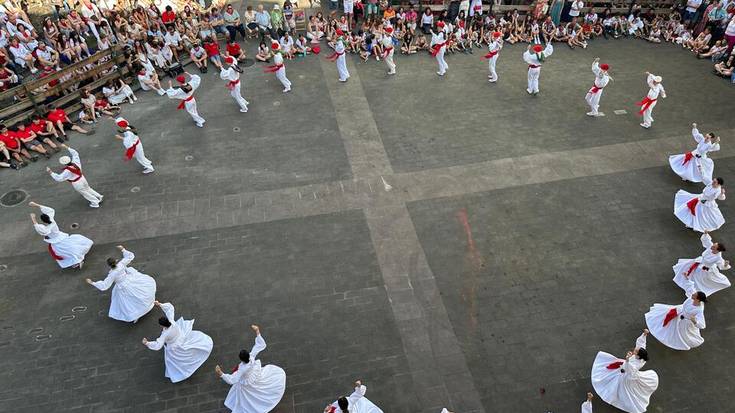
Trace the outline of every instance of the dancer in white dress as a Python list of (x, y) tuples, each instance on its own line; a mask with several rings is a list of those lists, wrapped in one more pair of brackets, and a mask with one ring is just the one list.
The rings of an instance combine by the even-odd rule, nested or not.
[(355, 387), (353, 392), (350, 396), (346, 396), (341, 397), (324, 409), (324, 413), (383, 413), (383, 411), (372, 402), (364, 396), (368, 388), (359, 381), (355, 381)]
[(641, 371), (648, 358), (646, 347), (646, 337), (650, 331), (644, 330), (642, 335), (637, 339), (635, 348), (627, 353), (625, 359), (620, 359), (606, 352), (598, 352), (593, 364), (591, 375), (591, 380), (594, 388), (602, 400), (628, 413), (642, 413), (646, 411), (651, 396), (658, 386), (659, 382), (657, 373), (653, 370)]
[(50, 207), (41, 205), (31, 201), (28, 206), (40, 208), (41, 214), (39, 223), (36, 216), (33, 212), (30, 216), (35, 229), (38, 234), (44, 237), (44, 241), (48, 244), (48, 252), (61, 268), (75, 267), (81, 269), (86, 255), (93, 245), (93, 241), (79, 234), (74, 234), (70, 235), (60, 230), (54, 218), (55, 214), (55, 210)]
[(720, 228), (725, 222), (716, 201), (726, 199), (725, 190), (723, 186), (724, 180), (720, 177), (710, 180), (704, 177), (706, 186), (703, 190), (701, 194), (697, 195), (680, 190), (676, 193), (674, 201), (674, 213), (687, 227), (699, 232), (712, 231)]
[(703, 182), (705, 179), (711, 181), (713, 176), (714, 162), (707, 156), (708, 152), (720, 151), (720, 138), (711, 133), (703, 135), (698, 131), (696, 123), (692, 123), (692, 135), (697, 144), (696, 149), (685, 154), (673, 155), (669, 157), (669, 162), (672, 170), (684, 180), (694, 182)]
[(699, 331), (705, 328), (704, 307), (707, 297), (703, 292), (690, 289), (687, 293), (688, 297), (681, 305), (654, 304), (645, 315), (647, 326), (653, 336), (666, 346), (676, 350), (688, 350), (702, 344), (704, 340)]
[(609, 82), (611, 78), (608, 73), (609, 65), (605, 63), (599, 64), (599, 58), (596, 58), (593, 62), (591, 70), (595, 75), (594, 85), (589, 90), (585, 97), (586, 102), (590, 107), (590, 112), (586, 113), (587, 115), (596, 117), (600, 116), (604, 116), (604, 113), (599, 112), (599, 105), (603, 90)]
[(285, 391), (286, 377), (284, 370), (275, 365), (261, 366), (261, 361), (256, 358), (258, 354), (266, 348), (266, 344), (257, 325), (251, 325), (252, 330), (256, 333), (254, 347), (249, 351), (242, 349), (239, 354), (240, 361), (231, 374), (225, 374), (218, 364), (215, 369), (216, 375), (232, 386), (224, 402), (225, 406), (235, 413), (266, 413), (274, 409), (281, 399)]
[(162, 327), (162, 333), (156, 341), (149, 341), (143, 337), (142, 344), (152, 350), (159, 350), (164, 347), (165, 367), (165, 375), (174, 383), (182, 381), (190, 377), (208, 358), (213, 348), (213, 342), (211, 338), (202, 332), (193, 330), (194, 320), (184, 320), (182, 316), (178, 320), (174, 320), (174, 306), (170, 303), (162, 303), (155, 301), (155, 305), (161, 308), (165, 315), (159, 319), (159, 323)]
[(156, 290), (156, 283), (153, 278), (140, 272), (134, 268), (128, 266), (136, 256), (121, 245), (117, 247), (121, 252), (123, 257), (120, 261), (113, 258), (108, 258), (107, 263), (110, 268), (107, 277), (103, 280), (94, 282), (87, 277), (86, 282), (101, 291), (105, 291), (115, 284), (112, 291), (110, 308), (108, 313), (109, 317), (120, 321), (137, 323), (138, 319), (149, 312), (154, 306)]
[(702, 245), (705, 249), (699, 257), (694, 259), (680, 259), (677, 264), (673, 266), (674, 276), (673, 281), (685, 291), (692, 289), (704, 292), (708, 297), (720, 290), (730, 287), (731, 284), (728, 278), (721, 273), (720, 270), (727, 270), (731, 268), (728, 261), (723, 259), (722, 254), (726, 249), (724, 245), (720, 243), (713, 243), (712, 238), (706, 231), (701, 237)]
[(583, 402), (581, 406), (581, 413), (593, 413), (592, 406), (592, 401), (594, 397), (592, 393), (588, 392), (586, 401)]

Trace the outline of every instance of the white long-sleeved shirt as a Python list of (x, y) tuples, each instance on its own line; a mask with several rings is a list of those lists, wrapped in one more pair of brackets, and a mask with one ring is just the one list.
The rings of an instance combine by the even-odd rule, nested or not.
[[(526, 50), (523, 55), (523, 59), (527, 64), (537, 66), (541, 66), (542, 62), (538, 58), (536, 54), (528, 50)], [(547, 58), (552, 55), (553, 51), (553, 47), (551, 43), (548, 43), (542, 53), (546, 59)]]
[(697, 147), (694, 152), (702, 157), (706, 157), (708, 152), (719, 151), (720, 147), (719, 143), (713, 143), (706, 140), (704, 136), (700, 133), (695, 126), (692, 130), (692, 135), (694, 139), (697, 143)]
[[(56, 173), (52, 172), (50, 175), (54, 180), (58, 182), (75, 180), (79, 176), (66, 169), (65, 169), (60, 173)], [(81, 171), (82, 167), (81, 160), (80, 160), (78, 152), (72, 148), (69, 147), (67, 150), (71, 156), (72, 163), (76, 165)]]
[(654, 83), (654, 74), (649, 74), (647, 78), (647, 82), (649, 86), (649, 91), (647, 95), (648, 98), (653, 100), (658, 98), (659, 94), (665, 98), (666, 94), (664, 88), (661, 83)]
[(170, 87), (166, 91), (167, 96), (172, 99), (178, 99), (183, 100), (188, 98), (193, 95), (197, 88), (199, 87), (201, 80), (200, 76), (196, 75), (191, 75), (188, 83), (192, 90), (187, 93), (183, 89)]
[(604, 88), (608, 84), (609, 78), (608, 74), (600, 69), (598, 61), (592, 64), (592, 72), (596, 75), (594, 83), (596, 87), (600, 88)]
[(52, 244), (68, 237), (68, 234), (60, 230), (54, 218), (55, 214), (55, 210), (50, 207), (39, 205), (40, 211), (48, 216), (51, 222), (50, 224), (38, 223), (34, 224), (34, 228), (39, 235), (43, 236), (45, 241)]
[(146, 345), (149, 349), (158, 351), (165, 345), (176, 345), (183, 337), (183, 333), (175, 321), (174, 316), (174, 306), (170, 303), (164, 303), (160, 305), (166, 317), (171, 324), (171, 327), (164, 328), (158, 339), (154, 341), (149, 341)]
[(230, 374), (223, 374), (222, 379), (227, 383), (231, 385), (236, 383), (251, 384), (251, 381), (258, 379), (260, 368), (260, 361), (256, 359), (257, 355), (267, 347), (265, 341), (259, 333), (255, 338), (255, 342), (249, 353), (250, 359), (248, 363), (240, 362), (236, 371)]
[(133, 253), (124, 249), (122, 251), (123, 258), (117, 262), (116, 266), (108, 271), (106, 278), (104, 280), (93, 282), (92, 285), (103, 292), (108, 289), (115, 283), (122, 282), (127, 272), (127, 266), (132, 262), (135, 257)]

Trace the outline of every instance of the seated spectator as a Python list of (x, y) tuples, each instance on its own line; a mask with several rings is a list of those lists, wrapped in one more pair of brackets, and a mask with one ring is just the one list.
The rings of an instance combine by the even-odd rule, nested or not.
[(79, 112), (85, 114), (85, 118), (82, 120), (86, 123), (96, 123), (98, 119), (97, 118), (97, 112), (95, 109), (96, 98), (94, 94), (91, 93), (89, 89), (85, 88), (80, 93), (80, 98), (82, 105), (82, 110)]
[(221, 70), (222, 68), (221, 58), (219, 46), (212, 38), (208, 38), (205, 42), (204, 47), (205, 50), (209, 59), (217, 68)]
[(270, 14), (265, 10), (263, 5), (259, 4), (257, 7), (256, 17), (256, 21), (260, 36), (260, 40), (263, 41), (265, 37), (267, 33), (271, 38), (275, 38), (276, 34), (272, 24)]
[(427, 7), (421, 17), (421, 28), (424, 34), (426, 35), (430, 34), (432, 26), (433, 26), (433, 15), (431, 9)]
[(690, 40), (686, 43), (685, 47), (697, 54), (701, 52), (703, 48), (707, 47), (712, 37), (711, 32), (709, 27), (707, 27), (695, 38)]
[(109, 49), (112, 47), (112, 43), (109, 38), (107, 34), (103, 33), (100, 33), (100, 39), (97, 44), (97, 49), (100, 51), (104, 51)]
[(226, 50), (229, 56), (231, 56), (239, 61), (245, 60), (246, 56), (245, 52), (241, 49), (240, 45), (233, 39), (229, 39), (226, 46)]
[(246, 39), (247, 33), (242, 22), (241, 21), (240, 16), (237, 10), (235, 10), (231, 4), (227, 4), (224, 11), (223, 16), (224, 23), (227, 31), (228, 31), (230, 40), (236, 40), (237, 33), (240, 33), (243, 39)]
[(714, 72), (719, 76), (727, 78), (733, 78), (733, 66), (735, 66), (735, 55), (730, 55), (730, 57), (725, 61), (717, 63), (714, 67)]
[(312, 43), (318, 43), (324, 37), (324, 32), (319, 29), (319, 25), (316, 16), (310, 16), (308, 25), (307, 26), (306, 38)]
[(89, 132), (72, 122), (69, 118), (64, 109), (57, 105), (53, 110), (49, 111), (47, 115), (46, 114), (46, 119), (52, 123), (58, 130), (63, 136), (64, 140), (70, 140), (65, 130), (68, 128), (83, 134), (88, 134)]
[[(42, 155), (48, 160), (52, 155), (44, 148), (42, 144), (37, 138), (36, 134), (31, 130), (26, 128), (24, 124), (21, 123), (16, 126), (16, 131), (12, 133), (18, 138), (21, 143), (28, 150), (36, 152)], [(54, 142), (47, 138), (45, 141), (56, 153), (59, 149)]]
[(294, 7), (290, 0), (285, 0), (283, 7), (283, 17), (286, 30), (292, 33), (295, 33), (296, 23), (294, 11)]
[(4, 64), (0, 65), (0, 92), (7, 90), (19, 84), (22, 78), (21, 78)]
[(698, 58), (709, 58), (713, 61), (718, 61), (725, 57), (727, 50), (727, 46), (724, 40), (717, 40), (711, 47), (707, 48), (697, 55)]
[(289, 59), (293, 59), (294, 55), (294, 46), (293, 48), (294, 43), (293, 39), (288, 32), (284, 32), (283, 37), (281, 37), (279, 42), (281, 46), (281, 51), (285, 58)]
[(256, 16), (255, 12), (252, 7), (253, 6), (248, 5), (244, 14), (243, 18), (243, 22), (245, 26), (247, 32), (248, 38), (255, 38), (258, 34), (258, 25), (256, 22)]
[(255, 55), (256, 60), (263, 62), (269, 62), (272, 57), (272, 53), (270, 48), (266, 46), (265, 42), (260, 42), (256, 56)]
[(22, 43), (21, 43), (17, 37), (11, 38), (9, 50), (13, 58), (13, 62), (22, 68), (29, 69), (31, 73), (35, 73), (39, 70), (35, 66), (35, 60), (30, 50)]
[(19, 139), (15, 135), (15, 134), (8, 130), (7, 126), (3, 124), (0, 124), (0, 142), (2, 142), (9, 153), (16, 161), (21, 168), (27, 165), (27, 163), (24, 159), (28, 159), (34, 162), (39, 158), (35, 155), (31, 155), (21, 143)]
[(173, 59), (179, 62), (179, 53), (184, 53), (185, 51), (181, 36), (179, 32), (177, 31), (173, 25), (168, 26), (167, 32), (164, 36), (164, 40), (166, 45), (168, 45), (172, 53)]
[(48, 46), (43, 42), (40, 42), (35, 52), (36, 59), (41, 66), (46, 67), (53, 67), (57, 70), (60, 70), (60, 60), (59, 53), (52, 48)]
[(102, 92), (111, 105), (117, 106), (127, 99), (130, 104), (134, 104), (137, 99), (132, 89), (121, 79), (114, 80), (110, 79), (102, 89)]
[(216, 9), (218, 8), (212, 7), (210, 15), (210, 22), (215, 34), (221, 34), (226, 37), (230, 34), (229, 33), (225, 26), (225, 22), (221, 13)]
[(27, 127), (35, 133), (37, 137), (41, 138), (44, 142), (52, 137), (59, 143), (64, 143), (64, 140), (58, 136), (58, 134), (55, 128), (52, 123), (44, 119), (37, 115), (34, 115), (31, 122)]
[(297, 39), (294, 44), (295, 53), (301, 56), (305, 56), (311, 52), (311, 47), (309, 47), (309, 43), (306, 38), (303, 34), (299, 34)]
[(197, 67), (201, 73), (207, 73), (207, 58), (208, 56), (206, 50), (201, 46), (201, 42), (197, 40), (194, 45), (190, 51), (190, 57), (192, 61)]
[(145, 91), (151, 90), (155, 90), (160, 96), (164, 96), (165, 92), (162, 88), (157, 74), (155, 70), (149, 71), (144, 68), (145, 67), (140, 67), (137, 71), (137, 76), (141, 89)]
[(166, 27), (169, 28), (173, 27), (174, 24), (176, 19), (176, 13), (175, 13), (170, 5), (165, 6), (165, 10), (161, 15), (161, 20)]
[(12, 162), (10, 153), (7, 148), (4, 142), (0, 139), (0, 167), (4, 168), (19, 169), (18, 164)]

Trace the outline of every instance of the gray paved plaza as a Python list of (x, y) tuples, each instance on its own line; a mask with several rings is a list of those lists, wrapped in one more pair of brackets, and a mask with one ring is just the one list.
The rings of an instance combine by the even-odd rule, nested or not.
[[(73, 135), (70, 145), (79, 150), (90, 184), (106, 196), (102, 208), (93, 211), (68, 185), (55, 183), (45, 173), (43, 160), (18, 172), (0, 170), (0, 194), (19, 187), (30, 194), (29, 200), (55, 207), (62, 230), (79, 223), (77, 231), (96, 241), (83, 269), (60, 271), (31, 227), (26, 204), (2, 209), (0, 248), (0, 412), (220, 412), (229, 387), (214, 376), (214, 365), (235, 366), (239, 349), (252, 346), (248, 325), (258, 323), (268, 343), (262, 362), (278, 364), (287, 371), (287, 391), (276, 413), (318, 412), (359, 378), (369, 386), (368, 396), (387, 413), (437, 413), (445, 406), (458, 413), (574, 413), (590, 387), (589, 370), (598, 349), (624, 356), (644, 325), (643, 315), (653, 302), (679, 303), (683, 298), (670, 269), (677, 259), (700, 254), (698, 235), (685, 230), (672, 214), (673, 194), (681, 187), (697, 193), (698, 185), (684, 183), (668, 169), (667, 156), (691, 148), (690, 122), (721, 133), (724, 149), (715, 155), (715, 170), (727, 183), (735, 181), (735, 122), (732, 118), (733, 89), (710, 73), (710, 64), (669, 46), (624, 40), (593, 42), (586, 51), (559, 46), (541, 74), (541, 95), (527, 96), (521, 45), (504, 47), (498, 65), (500, 83), (488, 84), (482, 54), (449, 56), (450, 74), (438, 79), (430, 56), (397, 57), (398, 75), (388, 78), (384, 63), (349, 57), (350, 82), (338, 84), (335, 66), (320, 56), (286, 62), (294, 92), (284, 95), (274, 77), (253, 65), (244, 74), (244, 95), (251, 103), (249, 114), (240, 114), (214, 70), (206, 74), (196, 98), (207, 125), (199, 130), (174, 101), (141, 92), (138, 104), (124, 107), (124, 116), (137, 128), (157, 172), (143, 177), (137, 164), (124, 162), (112, 120), (101, 121), (92, 137)], [(211, 358), (188, 380), (174, 385), (164, 378), (163, 353), (146, 350), (139, 340), (158, 336), (156, 311), (129, 325), (106, 318), (110, 297), (84, 284), (84, 278), (101, 279), (118, 243), (136, 253), (135, 267), (157, 279), (159, 301), (173, 301), (179, 315), (196, 319), (195, 328), (210, 334), (215, 344)], [(678, 353), (650, 338), (651, 367), (662, 378), (649, 410), (655, 412), (733, 411), (728, 395), (733, 383), (734, 292), (725, 289), (707, 305), (703, 347)], [(610, 64), (614, 80), (604, 91), (601, 119), (588, 119), (583, 98), (593, 79), (588, 66), (597, 55)], [(662, 75), (669, 96), (656, 107), (652, 130), (639, 128), (634, 103), (646, 93), (645, 70)], [(726, 244), (735, 243), (735, 231), (731, 221), (713, 235)], [(726, 219), (735, 220), (735, 211), (730, 200), (719, 203)], [(615, 411), (597, 399), (595, 413)]]

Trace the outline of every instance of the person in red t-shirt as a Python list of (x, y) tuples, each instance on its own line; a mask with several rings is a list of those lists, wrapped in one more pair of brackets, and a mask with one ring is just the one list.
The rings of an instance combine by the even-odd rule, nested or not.
[[(24, 124), (21, 123), (16, 126), (16, 131), (13, 133), (16, 138), (20, 140), (20, 141), (26, 149), (39, 153), (46, 157), (47, 160), (51, 157), (50, 153), (44, 148), (42, 144), (37, 138), (36, 134), (31, 130), (27, 128)], [(55, 150), (55, 152), (58, 152), (58, 148), (56, 148), (56, 145), (49, 141)]]
[(176, 17), (176, 13), (173, 10), (171, 6), (166, 6), (165, 10), (161, 15), (161, 19), (164, 24), (168, 27), (174, 25)]
[(246, 54), (241, 48), (239, 44), (234, 40), (230, 39), (226, 46), (226, 50), (228, 55), (234, 57), (237, 61), (241, 61), (246, 58)]
[(56, 107), (47, 114), (47, 120), (51, 122), (62, 134), (65, 140), (69, 139), (66, 133), (66, 127), (83, 134), (88, 134), (88, 131), (73, 123), (69, 118), (64, 110), (60, 107)]
[(4, 124), (0, 124), (0, 142), (2, 142), (9, 151), (12, 156), (18, 163), (20, 167), (26, 166), (27, 162), (24, 161), (23, 157), (36, 161), (38, 157), (34, 155), (32, 157), (20, 142), (18, 138), (11, 132), (8, 129)]
[(60, 143), (65, 142), (58, 135), (52, 123), (36, 115), (33, 118), (31, 123), (26, 126), (26, 128), (31, 130), (36, 134), (37, 138), (41, 140), (48, 145), (53, 148), (58, 152), (58, 149), (56, 145), (53, 141), (52, 137)]
[(205, 40), (205, 44), (203, 46), (210, 60), (218, 69), (222, 70), (222, 65), (220, 52), (219, 45), (210, 37)]

